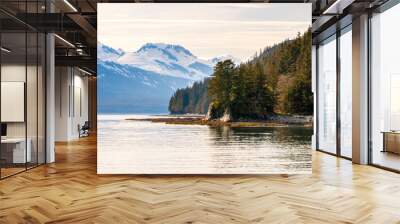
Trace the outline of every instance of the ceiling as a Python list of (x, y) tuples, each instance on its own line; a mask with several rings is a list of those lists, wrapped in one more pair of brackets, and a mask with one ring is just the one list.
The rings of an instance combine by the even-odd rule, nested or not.
[(244, 3), (249, 2), (260, 3), (264, 2), (271, 3), (312, 3), (313, 15), (313, 36), (317, 35), (330, 26), (346, 14), (351, 9), (355, 11), (360, 8), (364, 9), (376, 5), (382, 4), (385, 0), (265, 0), (253, 0), (249, 1), (241, 0), (197, 0), (193, 1), (187, 0), (46, 0), (37, 0), (33, 1), (19, 0), (1, 0), (0, 5), (0, 19), (3, 32), (16, 32), (27, 27), (43, 32), (55, 32), (58, 36), (56, 39), (56, 65), (67, 65), (84, 67), (95, 73), (96, 69), (97, 21), (97, 3), (122, 3), (155, 2), (163, 3), (170, 2), (217, 2)]

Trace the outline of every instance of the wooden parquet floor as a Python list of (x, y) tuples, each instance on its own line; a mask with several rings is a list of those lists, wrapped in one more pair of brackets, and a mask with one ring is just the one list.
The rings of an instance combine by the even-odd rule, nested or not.
[(127, 223), (211, 223), (215, 224), (236, 223), (368, 223), (375, 224), (400, 223), (400, 175), (368, 166), (351, 165), (351, 162), (318, 152), (313, 152), (313, 175), (306, 175), (224, 176), (218, 175), (194, 176), (182, 176), (176, 175), (164, 176), (96, 175), (96, 138), (90, 137), (76, 142), (57, 144), (56, 163), (43, 166), (4, 180), (0, 181), (0, 223)]

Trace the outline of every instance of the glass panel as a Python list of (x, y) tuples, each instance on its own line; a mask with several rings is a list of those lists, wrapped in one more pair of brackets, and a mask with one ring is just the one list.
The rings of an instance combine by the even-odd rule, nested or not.
[(38, 69), (37, 65), (38, 61), (38, 56), (37, 58), (38, 51), (37, 47), (38, 43), (38, 37), (36, 32), (30, 32), (26, 34), (28, 39), (27, 42), (27, 60), (27, 80), (26, 84), (27, 88), (26, 100), (27, 106), (27, 145), (28, 155), (31, 158), (28, 158), (28, 168), (33, 167), (37, 165), (37, 160), (38, 156), (37, 152), (38, 148), (37, 138), (38, 126), (38, 110), (37, 106), (38, 90), (37, 85), (38, 73)]
[(336, 40), (334, 35), (326, 42), (321, 44), (318, 49), (318, 108), (318, 149), (325, 151), (332, 153), (336, 153)]
[(341, 155), (350, 158), (352, 157), (352, 39), (351, 26), (348, 31), (346, 29), (340, 38), (340, 110), (341, 132)]
[(21, 32), (22, 33), (2, 33), (1, 38), (1, 42), (3, 50), (1, 50), (2, 55), (1, 60), (1, 110), (2, 134), (1, 145), (2, 177), (8, 176), (25, 170), (26, 163), (27, 159), (30, 159), (30, 151), (27, 152), (26, 147), (25, 97), (26, 87), (26, 34)]
[[(36, 31), (28, 29), (27, 32), (27, 80), (26, 84), (27, 88), (26, 99), (27, 108), (26, 106), (27, 116), (27, 147), (28, 153), (30, 150), (27, 166), (29, 168), (37, 166), (38, 161), (38, 143), (37, 139), (38, 127), (38, 110), (37, 106), (38, 102), (38, 65), (38, 35)], [(26, 13), (38, 13), (38, 1), (31, 1), (27, 3)], [(36, 17), (30, 19), (30, 22), (37, 23), (37, 21), (33, 21)]]
[[(1, 56), (0, 60), (1, 70), (1, 106), (2, 138), (0, 146), (0, 177), (2, 178), (16, 173), (45, 162), (45, 65), (45, 35), (34, 30), (30, 30), (25, 24), (9, 17), (0, 11), (0, 34)], [(41, 13), (45, 12), (45, 0), (39, 1), (1, 1), (0, 6), (10, 12), (17, 13)]]
[(400, 64), (398, 58), (398, 52), (400, 52), (400, 45), (398, 44), (399, 36), (398, 29), (393, 29), (398, 26), (398, 21), (400, 21), (400, 3), (392, 8), (380, 14), (374, 15), (371, 20), (372, 30), (372, 56), (371, 92), (371, 112), (372, 156), (372, 163), (393, 169), (400, 170), (400, 108), (398, 96), (400, 96)]

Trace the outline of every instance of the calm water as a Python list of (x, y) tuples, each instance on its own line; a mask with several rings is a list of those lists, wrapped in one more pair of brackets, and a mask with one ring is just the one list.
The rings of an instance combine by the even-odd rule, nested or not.
[(311, 173), (311, 142), (312, 128), (296, 127), (250, 128), (232, 128), (226, 127), (216, 128), (199, 125), (179, 125), (149, 122), (145, 121), (126, 121), (125, 118), (139, 118), (150, 117), (143, 115), (99, 115), (98, 134), (98, 173), (107, 174), (240, 174)]

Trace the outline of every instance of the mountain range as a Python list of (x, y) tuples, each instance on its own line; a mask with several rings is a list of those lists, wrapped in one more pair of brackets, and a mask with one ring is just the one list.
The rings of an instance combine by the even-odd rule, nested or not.
[(97, 53), (97, 63), (99, 94), (99, 113), (167, 113), (169, 100), (170, 98), (177, 89), (186, 87), (190, 85), (194, 82), (209, 77), (213, 72), (214, 65), (220, 61), (230, 59), (239, 64), (240, 60), (228, 55), (216, 57), (208, 60), (201, 59), (194, 55), (187, 49), (179, 45), (166, 44), (162, 43), (147, 43), (134, 52), (126, 52), (120, 49), (115, 49), (98, 42)]

